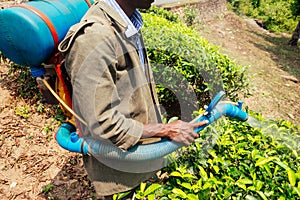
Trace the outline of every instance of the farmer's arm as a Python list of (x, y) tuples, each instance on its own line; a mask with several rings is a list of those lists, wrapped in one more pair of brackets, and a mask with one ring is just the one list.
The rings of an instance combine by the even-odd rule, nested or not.
[(207, 121), (203, 121), (196, 123), (190, 123), (179, 120), (177, 121), (166, 124), (152, 124), (144, 125), (144, 128), (142, 137), (144, 138), (156, 136), (154, 137), (167, 137), (176, 142), (183, 143), (183, 144), (188, 145), (196, 139), (194, 138), (198, 138), (199, 136), (198, 134), (194, 132), (194, 129), (204, 125), (208, 122)]

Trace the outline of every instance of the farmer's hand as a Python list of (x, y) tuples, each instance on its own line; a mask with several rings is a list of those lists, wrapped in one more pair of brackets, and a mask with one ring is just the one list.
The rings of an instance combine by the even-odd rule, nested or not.
[(156, 136), (157, 137), (167, 137), (176, 142), (182, 143), (188, 146), (189, 145), (197, 138), (200, 136), (198, 134), (194, 132), (194, 129), (204, 125), (208, 123), (207, 121), (203, 121), (195, 123), (190, 123), (179, 120), (177, 121), (166, 124), (152, 124), (144, 125), (144, 127), (143, 138), (148, 137)]
[(166, 136), (170, 138), (172, 140), (176, 142), (183, 143), (188, 146), (189, 145), (197, 138), (200, 136), (195, 132), (194, 133), (194, 129), (204, 125), (208, 123), (205, 121), (200, 122), (196, 123), (190, 123), (179, 120), (178, 121), (172, 122), (168, 124), (166, 124), (166, 129), (167, 127), (168, 132)]

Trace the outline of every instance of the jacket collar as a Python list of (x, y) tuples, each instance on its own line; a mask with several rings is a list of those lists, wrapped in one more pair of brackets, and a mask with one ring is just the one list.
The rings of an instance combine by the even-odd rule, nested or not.
[(104, 2), (102, 1), (100, 1), (95, 5), (101, 8), (99, 9), (101, 9), (110, 17), (115, 21), (118, 23), (119, 27), (123, 33), (124, 32), (126, 31), (128, 26), (126, 22), (125, 22), (117, 11), (116, 11), (110, 6)]
[(106, 3), (110, 6), (116, 11), (126, 23), (128, 26), (125, 32), (126, 37), (129, 38), (133, 36), (138, 33), (141, 28), (143, 24), (142, 17), (138, 10), (135, 10), (133, 14), (129, 17), (128, 17), (120, 6), (116, 1), (117, 0), (101, 0)]

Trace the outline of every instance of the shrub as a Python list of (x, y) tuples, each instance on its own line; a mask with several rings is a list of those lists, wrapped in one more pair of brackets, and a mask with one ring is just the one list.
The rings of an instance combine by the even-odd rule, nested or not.
[(145, 9), (141, 10), (141, 12), (156, 16), (161, 17), (168, 20), (169, 21), (174, 22), (178, 22), (180, 21), (178, 16), (177, 15), (162, 8), (157, 7), (155, 6), (151, 6), (150, 9)]
[(183, 11), (184, 15), (183, 16), (183, 20), (186, 25), (187, 23), (187, 26), (191, 26), (195, 23), (196, 19), (199, 14), (198, 15), (197, 10), (195, 6), (185, 6), (184, 10)]
[(250, 17), (259, 19), (263, 20), (265, 28), (273, 32), (292, 32), (295, 28), (298, 22), (297, 18), (299, 14), (299, 5), (300, 5), (298, 0), (280, 0), (276, 1), (272, 0), (230, 0), (229, 2), (233, 9), (235, 11), (240, 14), (246, 15)]
[[(210, 97), (221, 90), (225, 89), (228, 97), (232, 100), (237, 100), (239, 94), (248, 94), (248, 80), (244, 75), (246, 68), (235, 64), (226, 56), (220, 53), (217, 47), (210, 45), (206, 40), (201, 37), (192, 29), (179, 22), (172, 22), (160, 17), (144, 13), (143, 16), (145, 23), (143, 32), (148, 53), (152, 66), (159, 96), (160, 101), (166, 109), (171, 105), (182, 106), (181, 110), (188, 111), (191, 113), (204, 105), (207, 105), (210, 101)], [(184, 114), (185, 118), (189, 116), (179, 111), (174, 114)], [(177, 109), (172, 106), (171, 110)]]
[(184, 148), (179, 151), (179, 157), (175, 158), (173, 163), (169, 166), (163, 169), (161, 173), (167, 173), (170, 178), (165, 178), (159, 183), (152, 183), (144, 186), (143, 190), (137, 188), (138, 197), (152, 197), (158, 199), (191, 199), (195, 200), (199, 199), (261, 199), (265, 200), (270, 199), (300, 199), (300, 170), (299, 157), (300, 149), (298, 144), (300, 140), (300, 127), (296, 127), (286, 121), (270, 122), (264, 121), (258, 114), (258, 115), (251, 119), (256, 123), (256, 127), (252, 127), (248, 123), (233, 121), (228, 121), (227, 119), (219, 120), (215, 126), (210, 126), (202, 132), (201, 138), (197, 140), (195, 144)]

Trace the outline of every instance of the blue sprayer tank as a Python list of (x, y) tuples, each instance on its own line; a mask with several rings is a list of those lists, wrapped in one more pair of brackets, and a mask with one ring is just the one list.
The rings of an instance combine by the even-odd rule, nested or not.
[(33, 67), (37, 67), (52, 56), (56, 49), (58, 44), (64, 37), (71, 26), (76, 23), (79, 22), (88, 9), (90, 1), (86, 0), (38, 0), (16, 5), (5, 9), (0, 10), (0, 50), (2, 54), (14, 62), (21, 65)]

